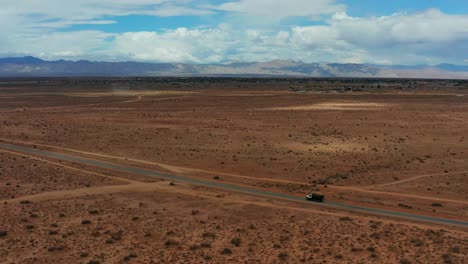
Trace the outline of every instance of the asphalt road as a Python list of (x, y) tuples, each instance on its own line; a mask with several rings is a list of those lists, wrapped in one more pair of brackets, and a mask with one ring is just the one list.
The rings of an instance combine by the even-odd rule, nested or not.
[[(124, 165), (119, 165), (112, 163), (87, 158), (77, 157), (68, 154), (64, 154), (21, 146), (14, 145), (10, 144), (0, 143), (0, 149), (8, 150), (18, 152), (67, 161), (122, 172), (143, 175), (171, 181), (184, 182), (195, 185), (210, 187), (232, 191), (262, 196), (272, 198), (304, 202), (304, 197), (299, 197), (291, 195), (273, 192), (238, 186), (231, 184), (191, 178), (189, 177), (165, 173)], [(321, 203), (302, 203), (306, 206), (327, 206), (348, 211), (354, 211), (368, 213), (377, 215), (394, 217), (443, 224), (455, 225), (464, 227), (468, 227), (468, 221), (441, 218), (404, 212), (394, 211), (376, 208), (357, 206), (348, 204), (329, 201)]]

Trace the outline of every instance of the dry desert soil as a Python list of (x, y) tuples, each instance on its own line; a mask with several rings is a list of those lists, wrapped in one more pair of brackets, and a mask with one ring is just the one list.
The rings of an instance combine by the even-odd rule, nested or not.
[[(301, 197), (310, 192), (320, 192), (331, 202), (468, 222), (468, 82), (460, 81), (423, 80), (191, 78), (118, 78), (114, 79), (0, 79), (0, 143), (69, 155), (201, 180)], [(0, 263), (401, 263), (468, 263), (468, 230), (466, 226), (437, 223), (334, 208), (315, 203), (278, 199), (120, 171), (0, 147)]]

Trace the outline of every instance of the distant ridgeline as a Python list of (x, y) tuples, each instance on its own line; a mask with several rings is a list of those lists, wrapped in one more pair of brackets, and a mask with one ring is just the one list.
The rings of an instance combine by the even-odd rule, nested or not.
[(385, 66), (365, 64), (314, 63), (308, 63), (285, 60), (276, 60), (268, 62), (254, 62), (219, 64), (197, 64), (163, 63), (127, 62), (110, 62), (79, 60), (81, 61), (72, 61), (61, 60), (55, 61), (46, 61), (28, 55), (27, 57), (5, 58), (0, 58), (0, 77), (79, 77), (92, 76), (111, 77), (140, 76), (260, 76), (321, 77), (364, 77), (387, 78), (423, 78), (446, 79), (468, 79), (468, 66), (462, 65), (441, 64), (434, 66), (421, 65), (413, 66)]

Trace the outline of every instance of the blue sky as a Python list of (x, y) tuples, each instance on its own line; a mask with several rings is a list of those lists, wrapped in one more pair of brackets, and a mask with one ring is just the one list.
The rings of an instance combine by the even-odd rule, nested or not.
[(56, 0), (0, 0), (0, 57), (30, 55), (48, 59), (65, 59), (76, 60), (83, 59), (117, 61), (125, 60), (161, 62), (208, 63), (224, 63), (236, 61), (265, 61), (277, 59), (311, 62), (370, 63), (381, 64), (432, 64), (445, 63), (468, 64), (468, 2), (461, 0), (391, 0), (386, 1), (368, 0), (148, 0), (76, 0), (72, 1)]

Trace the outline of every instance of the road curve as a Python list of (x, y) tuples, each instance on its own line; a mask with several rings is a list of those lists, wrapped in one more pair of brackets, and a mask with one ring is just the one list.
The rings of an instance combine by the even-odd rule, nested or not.
[[(173, 174), (158, 172), (126, 165), (119, 165), (112, 163), (87, 158), (77, 157), (71, 155), (42, 150), (21, 146), (3, 143), (0, 143), (0, 148), (7, 150), (30, 154), (77, 163), (122, 172), (135, 174), (173, 181), (185, 182), (191, 184), (221, 189), (273, 198), (304, 202), (304, 198), (291, 195), (261, 190), (224, 183), (192, 178)], [(344, 210), (361, 212), (373, 214), (415, 220), (419, 221), (468, 227), (467, 221), (435, 217), (404, 212), (394, 211), (376, 208), (366, 207), (328, 201), (321, 203), (310, 203), (310, 206), (328, 206)]]

